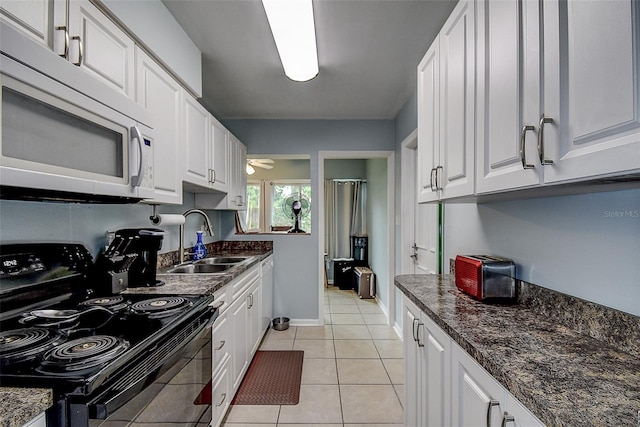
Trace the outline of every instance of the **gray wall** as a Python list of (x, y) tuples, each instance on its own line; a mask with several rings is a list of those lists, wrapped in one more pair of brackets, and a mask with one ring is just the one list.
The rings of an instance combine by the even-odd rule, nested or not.
[(366, 208), (367, 220), (367, 228), (369, 239), (369, 256), (370, 266), (376, 275), (377, 297), (388, 313), (389, 311), (389, 258), (389, 246), (387, 228), (388, 215), (387, 208), (387, 159), (367, 159), (366, 163), (367, 181), (367, 204)]
[[(322, 150), (342, 151), (387, 150), (394, 150), (394, 122), (389, 120), (227, 120), (223, 124), (246, 145), (249, 155), (256, 157), (274, 155), (309, 155), (311, 159), (311, 174), (312, 194), (318, 194), (318, 152)], [(318, 318), (318, 280), (319, 276), (318, 261), (322, 255), (318, 251), (318, 222), (322, 217), (317, 208), (317, 203), (312, 203), (312, 235), (296, 236), (268, 236), (269, 239), (274, 241), (274, 315), (284, 315), (293, 319), (310, 321)], [(222, 233), (226, 239), (248, 240), (252, 239), (261, 240), (267, 236), (236, 236), (234, 232), (232, 215), (224, 214)]]
[(274, 160), (273, 169), (266, 169), (258, 167), (254, 167), (256, 172), (252, 175), (247, 175), (248, 180), (279, 179), (310, 179), (310, 163), (309, 159), (271, 159)]
[(448, 259), (462, 253), (486, 253), (510, 257), (517, 263), (517, 277), (532, 283), (640, 316), (640, 189), (558, 197), (553, 197), (485, 204), (449, 204), (445, 206), (445, 268), (448, 268)]
[[(445, 270), (448, 271), (449, 260), (457, 254), (488, 253), (513, 258), (518, 266), (518, 277), (541, 286), (634, 314), (640, 315), (640, 217), (640, 190), (602, 192), (570, 196), (538, 198), (486, 204), (466, 203), (445, 203)], [(412, 97), (396, 117), (396, 161), (400, 160), (400, 144), (417, 125), (416, 98)], [(396, 173), (396, 202), (398, 206), (400, 179)], [(399, 240), (399, 228), (396, 228), (396, 239)]]
[(366, 175), (367, 171), (366, 166), (366, 160), (362, 159), (326, 159), (324, 167), (324, 179), (366, 179)]
[[(154, 227), (149, 220), (152, 210), (151, 206), (139, 204), (116, 204), (110, 205), (42, 202), (30, 202), (6, 200), (0, 200), (0, 239), (3, 243), (10, 242), (39, 241), (66, 241), (81, 242), (96, 256), (106, 243), (105, 236), (106, 231), (114, 231), (121, 228)], [(178, 249), (178, 226), (161, 227), (167, 232), (163, 241), (162, 253)], [(195, 242), (195, 233), (203, 222), (198, 216), (190, 216), (187, 221), (185, 231), (185, 246), (192, 246)], [(194, 194), (184, 192), (185, 203), (181, 206), (160, 206), (157, 213), (182, 213), (194, 206)], [(214, 226), (215, 237), (204, 236), (205, 243), (220, 240), (221, 233), (219, 212), (208, 211)]]
[[(414, 92), (401, 109), (395, 120), (395, 170), (395, 190), (394, 194), (395, 204), (397, 207), (401, 206), (401, 144), (417, 127), (417, 94)], [(395, 232), (395, 258), (396, 274), (400, 274), (401, 262), (400, 256), (401, 240), (401, 230), (400, 225), (397, 221), (394, 228)], [(402, 293), (396, 288), (395, 302), (396, 302), (395, 318), (391, 321), (402, 328)], [(397, 211), (395, 215), (400, 215)]]

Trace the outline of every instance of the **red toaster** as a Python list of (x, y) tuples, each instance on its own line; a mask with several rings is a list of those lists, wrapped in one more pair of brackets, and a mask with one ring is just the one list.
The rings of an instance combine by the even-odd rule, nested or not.
[(494, 299), (507, 300), (516, 298), (515, 273), (515, 265), (512, 260), (500, 257), (485, 255), (457, 255), (455, 261), (455, 282), (457, 287), (462, 291), (481, 301)]

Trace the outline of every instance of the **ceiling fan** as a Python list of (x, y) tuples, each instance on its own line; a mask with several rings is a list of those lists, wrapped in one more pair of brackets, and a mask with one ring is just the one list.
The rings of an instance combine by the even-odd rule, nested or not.
[(265, 169), (272, 169), (274, 166), (271, 164), (276, 163), (271, 159), (248, 159), (246, 167), (246, 174), (252, 175), (255, 171), (254, 167), (257, 167)]

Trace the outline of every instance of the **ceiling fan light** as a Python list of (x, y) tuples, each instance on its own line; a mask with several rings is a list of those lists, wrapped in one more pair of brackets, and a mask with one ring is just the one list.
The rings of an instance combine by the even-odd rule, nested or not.
[(312, 0), (262, 0), (263, 4), (282, 64), (285, 74), (289, 79), (301, 82), (308, 81), (316, 77), (319, 72)]
[(253, 175), (255, 173), (255, 169), (249, 164), (247, 164), (246, 167), (246, 173), (249, 175)]

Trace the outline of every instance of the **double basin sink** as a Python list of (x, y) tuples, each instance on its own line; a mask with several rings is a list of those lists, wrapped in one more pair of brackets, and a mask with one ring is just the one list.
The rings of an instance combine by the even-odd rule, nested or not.
[(221, 256), (217, 257), (212, 257), (199, 260), (170, 267), (166, 269), (162, 269), (159, 273), (164, 274), (218, 274), (231, 273), (231, 271), (251, 261), (254, 257), (246, 256)]

